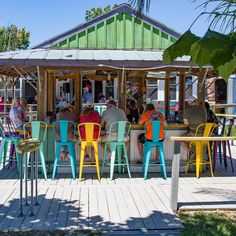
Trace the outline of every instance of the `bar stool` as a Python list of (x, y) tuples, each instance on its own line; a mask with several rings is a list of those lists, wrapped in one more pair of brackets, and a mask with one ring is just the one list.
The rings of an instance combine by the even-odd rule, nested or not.
[[(191, 141), (189, 145), (191, 151), (192, 146), (195, 146), (196, 152), (196, 158), (193, 160), (190, 159), (190, 155), (186, 163), (186, 171), (185, 173), (187, 176), (189, 165), (195, 165), (196, 167), (196, 177), (199, 178), (200, 176), (200, 172), (202, 172), (202, 165), (204, 165), (209, 164), (211, 173), (211, 176), (214, 177), (214, 174), (212, 164), (212, 158), (211, 153), (210, 142), (208, 141)], [(210, 137), (212, 134), (215, 128), (219, 126), (213, 123), (204, 123), (197, 126), (195, 136)], [(208, 147), (207, 148), (209, 160), (204, 160), (203, 149), (204, 146)]]
[[(152, 120), (154, 121), (147, 122), (145, 125), (145, 132), (147, 132), (147, 125), (150, 124), (152, 125), (152, 140), (146, 140), (145, 145), (144, 143), (143, 161), (142, 170), (144, 174), (144, 178), (145, 180), (147, 179), (148, 171), (149, 166), (160, 166), (161, 170), (163, 174), (163, 178), (166, 179), (167, 179), (166, 168), (164, 155), (163, 144), (163, 139), (160, 139), (160, 135), (161, 123), (163, 123), (159, 120)], [(159, 151), (160, 157), (160, 163), (150, 162), (151, 154), (151, 150), (153, 147), (157, 147)]]
[[(103, 140), (104, 144), (103, 156), (102, 169), (102, 174), (104, 169), (105, 164), (107, 164), (106, 156), (108, 147), (109, 147), (111, 151), (110, 166), (110, 177), (111, 181), (113, 179), (114, 169), (115, 166), (118, 166), (118, 171), (120, 175), (121, 171), (121, 167), (126, 165), (129, 178), (131, 178), (128, 156), (126, 148), (126, 144), (125, 144), (129, 137), (130, 127), (131, 127), (131, 123), (126, 121), (116, 121), (118, 122), (113, 122), (110, 126), (108, 135), (106, 140)], [(122, 160), (122, 149), (124, 153), (124, 157), (125, 161), (123, 163)], [(117, 130), (117, 133), (114, 133), (113, 130)], [(115, 163), (115, 160), (117, 156), (117, 163)]]
[(60, 165), (58, 164), (59, 160), (60, 152), (61, 147), (67, 147), (69, 152), (70, 158), (70, 162), (72, 174), (72, 177), (75, 181), (76, 177), (76, 159), (75, 146), (75, 142), (76, 126), (74, 122), (67, 120), (60, 120), (53, 123), (53, 130), (55, 138), (55, 144), (56, 148), (54, 164), (52, 178), (54, 180), (56, 175), (58, 166), (69, 166), (67, 165)]
[[(12, 164), (13, 158), (12, 156), (14, 152), (16, 146), (20, 141), (22, 137), (22, 136), (17, 133), (9, 117), (6, 117), (4, 123), (1, 122), (0, 125), (0, 131), (2, 139), (0, 153), (0, 169), (5, 166), (5, 163), (8, 162), (11, 164)], [(16, 158), (18, 170), (19, 172), (19, 156), (16, 152)], [(7, 151), (10, 144), (10, 151), (8, 160), (6, 160), (7, 158)]]
[[(100, 181), (100, 172), (99, 165), (98, 146), (98, 141), (100, 137), (101, 125), (96, 123), (82, 123), (78, 125), (78, 131), (79, 139), (81, 144), (80, 153), (80, 167), (79, 180), (83, 179), (82, 178), (82, 174), (83, 168), (85, 166), (96, 166), (98, 180)], [(95, 162), (90, 162), (84, 161), (84, 157), (86, 148), (87, 148), (90, 147), (94, 149), (94, 154)]]
[[(232, 171), (234, 174), (234, 170), (232, 158), (231, 149), (230, 145), (229, 140), (225, 141), (215, 141), (214, 144), (214, 150), (213, 167), (213, 172), (215, 169), (217, 154), (217, 149), (219, 146), (219, 152), (220, 162), (221, 160), (221, 150), (220, 148), (222, 143), (223, 148), (223, 152), (224, 162), (225, 169), (227, 169), (228, 165), (227, 162), (227, 158), (230, 158), (231, 165)], [(224, 127), (224, 131), (226, 131), (220, 136), (227, 136), (227, 137), (231, 136), (232, 129), (234, 124), (234, 119), (230, 119), (228, 124), (227, 126), (225, 121)], [(228, 157), (226, 154), (226, 149), (228, 146)]]
[[(24, 139), (31, 138), (37, 139), (40, 141), (39, 156), (39, 167), (41, 167), (45, 180), (47, 180), (47, 174), (45, 156), (45, 141), (47, 133), (47, 125), (45, 122), (39, 121), (30, 121), (32, 122), (25, 123), (23, 127), (24, 133)], [(26, 165), (29, 163), (29, 154), (28, 157), (25, 159)], [(27, 136), (30, 130), (30, 137), (27, 137)]]
[[(34, 178), (35, 180), (35, 205), (38, 205), (38, 159), (36, 154), (35, 156), (35, 152), (39, 149), (41, 144), (39, 140), (35, 139), (31, 138), (33, 139), (27, 139), (22, 141), (16, 146), (16, 150), (20, 155), (20, 211), (19, 216), (23, 216), (23, 165), (23, 158), (27, 158), (27, 154), (33, 152), (33, 155), (31, 155), (31, 195), (30, 212), (30, 216), (34, 216), (33, 209), (33, 203), (34, 199), (33, 195), (34, 189)], [(27, 182), (28, 177), (28, 173), (25, 169), (25, 181), (25, 204), (28, 205), (27, 199), (28, 197), (27, 188), (28, 180)], [(27, 170), (27, 165), (25, 165), (25, 167)]]

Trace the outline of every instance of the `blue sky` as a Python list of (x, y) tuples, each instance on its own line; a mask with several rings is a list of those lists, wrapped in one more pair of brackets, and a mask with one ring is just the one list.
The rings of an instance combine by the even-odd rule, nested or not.
[[(119, 4), (129, 1), (111, 0), (19, 0), (6, 0), (1, 1), (0, 22), (0, 26), (14, 24), (20, 27), (25, 27), (31, 34), (31, 46), (35, 45), (54, 36), (72, 28), (84, 22), (85, 12), (93, 7), (104, 7), (107, 5)], [(147, 15), (176, 30), (181, 33), (185, 32), (189, 27), (195, 18), (199, 15), (200, 9), (196, 10), (197, 4), (193, 4), (191, 0), (153, 0), (150, 11)], [(191, 30), (196, 34), (201, 35), (207, 30), (207, 23), (206, 18), (202, 17), (194, 26)]]

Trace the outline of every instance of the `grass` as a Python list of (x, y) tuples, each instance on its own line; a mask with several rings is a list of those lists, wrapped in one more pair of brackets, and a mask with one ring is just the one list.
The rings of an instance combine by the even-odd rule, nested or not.
[(236, 211), (183, 211), (178, 214), (181, 220), (181, 221), (185, 227), (181, 232), (183, 236), (232, 236), (236, 235)]

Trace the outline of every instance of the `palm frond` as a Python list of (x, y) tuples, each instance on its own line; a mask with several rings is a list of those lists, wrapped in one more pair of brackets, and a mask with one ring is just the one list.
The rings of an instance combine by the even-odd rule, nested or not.
[(204, 9), (201, 15), (209, 15), (208, 20), (210, 22), (210, 26), (209, 28), (216, 30), (216, 29), (222, 32), (234, 32), (236, 29), (236, 0), (202, 0), (204, 1), (198, 0), (193, 0), (194, 3), (198, 2), (202, 2), (198, 5), (197, 9), (198, 8)]
[(149, 12), (151, 3), (152, 0), (129, 0), (129, 4), (133, 7), (134, 7), (134, 8), (138, 13)]

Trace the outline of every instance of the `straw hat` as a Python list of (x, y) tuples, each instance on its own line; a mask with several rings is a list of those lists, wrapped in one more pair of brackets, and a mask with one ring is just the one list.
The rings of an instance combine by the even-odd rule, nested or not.
[(86, 107), (89, 108), (93, 108), (94, 107), (94, 103), (91, 101), (87, 101), (86, 103)]

